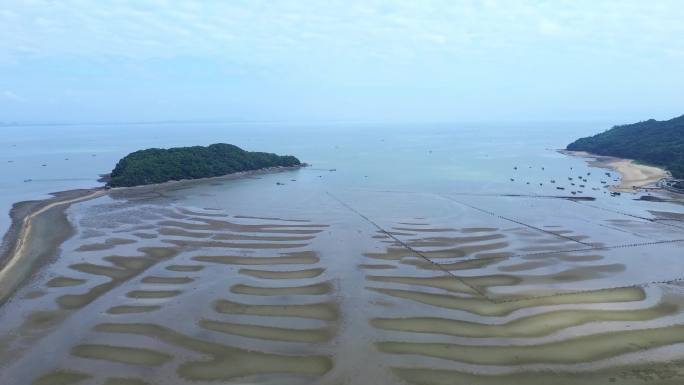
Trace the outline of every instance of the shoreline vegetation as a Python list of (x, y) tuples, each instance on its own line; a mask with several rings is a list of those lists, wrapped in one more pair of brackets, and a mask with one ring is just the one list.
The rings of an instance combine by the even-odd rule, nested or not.
[(23, 201), (15, 203), (10, 211), (11, 223), (0, 244), (0, 305), (4, 303), (26, 279), (48, 260), (55, 255), (61, 244), (73, 235), (74, 230), (67, 217), (66, 210), (73, 204), (110, 195), (126, 194), (133, 191), (137, 194), (146, 191), (153, 191), (163, 188), (171, 188), (214, 180), (224, 180), (237, 179), (254, 175), (287, 171), (307, 167), (306, 162), (291, 166), (283, 166), (269, 167), (247, 171), (230, 173), (225, 175), (203, 178), (175, 180), (159, 183), (130, 187), (118, 187), (114, 188), (96, 187), (89, 189), (69, 190), (51, 193), (52, 197), (42, 200)]
[(617, 172), (621, 174), (620, 184), (610, 188), (611, 191), (620, 192), (634, 192), (641, 189), (652, 188), (660, 188), (657, 183), (671, 178), (671, 174), (665, 169), (658, 167), (649, 165), (639, 164), (635, 160), (609, 156), (598, 155), (584, 151), (559, 150), (559, 152), (566, 155), (584, 158), (591, 167), (606, 169)]
[(111, 172), (107, 186), (114, 187), (129, 187), (161, 183), (169, 181), (215, 177), (241, 172), (258, 170), (275, 167), (287, 167), (298, 166), (302, 164), (296, 157), (289, 155), (282, 156), (273, 153), (246, 151), (234, 145), (222, 143), (205, 146), (179, 147), (166, 149), (152, 148), (133, 152), (122, 158)]
[[(684, 188), (684, 143), (681, 139), (684, 135), (684, 115), (669, 120), (659, 121), (652, 119), (632, 124), (615, 126), (608, 130), (593, 136), (581, 138), (568, 145), (565, 150), (574, 151), (582, 151), (599, 156), (603, 156), (634, 160), (645, 165), (653, 165), (644, 167), (662, 168), (666, 170), (672, 175), (666, 183), (661, 183), (661, 187), (673, 192), (682, 192)], [(653, 169), (641, 168), (643, 178), (649, 178), (645, 175), (655, 173)], [(631, 170), (623, 165), (622, 169), (629, 174)]]

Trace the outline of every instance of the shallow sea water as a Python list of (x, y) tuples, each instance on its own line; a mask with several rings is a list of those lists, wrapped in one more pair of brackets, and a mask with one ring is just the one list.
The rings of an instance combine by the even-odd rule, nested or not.
[[(651, 212), (684, 213), (683, 207), (670, 203), (637, 201), (632, 193), (613, 198), (604, 193), (605, 170), (588, 168), (581, 159), (567, 158), (553, 150), (591, 127), (534, 125), (521, 138), (520, 127), (451, 127), (341, 128), (330, 132), (266, 135), (272, 128), (255, 128), (254, 137), (268, 138), (245, 147), (296, 154), (314, 166), (292, 171), (120, 192), (72, 206), (67, 212), (78, 233), (0, 310), (0, 384), (489, 384), (681, 384), (684, 380), (684, 296), (679, 281), (683, 277), (684, 223)], [(597, 197), (595, 201), (576, 201), (555, 197), (569, 194), (554, 187), (580, 175), (587, 179), (585, 195)]]

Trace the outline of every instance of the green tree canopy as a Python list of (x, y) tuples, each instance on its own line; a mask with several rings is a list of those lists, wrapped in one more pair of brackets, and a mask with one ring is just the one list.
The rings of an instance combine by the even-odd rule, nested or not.
[(658, 121), (653, 119), (633, 124), (616, 126), (602, 133), (589, 137), (579, 139), (567, 146), (567, 150), (580, 151), (585, 151), (593, 154), (633, 159), (638, 161), (663, 167), (669, 170), (675, 178), (684, 178), (684, 115), (667, 121)]
[(271, 153), (246, 151), (236, 146), (229, 144), (220, 143), (207, 146), (182, 147), (165, 149), (153, 148), (133, 152), (120, 160), (112, 171), (109, 186), (115, 187), (134, 186), (160, 183), (174, 180), (191, 179), (220, 176), (238, 172), (256, 170), (273, 167), (288, 167), (301, 165), (300, 160), (293, 156), (281, 156)]

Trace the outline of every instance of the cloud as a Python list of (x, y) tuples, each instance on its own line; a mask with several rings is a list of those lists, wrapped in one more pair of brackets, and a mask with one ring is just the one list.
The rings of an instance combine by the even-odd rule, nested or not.
[[(344, 108), (345, 100), (363, 100), (363, 107), (395, 100), (397, 109), (412, 109), (405, 95), (413, 95), (429, 104), (449, 106), (456, 102), (493, 109), (504, 107), (524, 115), (533, 99), (550, 105), (549, 95), (557, 95), (556, 106), (567, 106), (570, 100), (591, 106), (612, 102), (622, 95), (631, 95), (636, 106), (663, 104), (667, 95), (682, 94), (681, 60), (684, 53), (684, 8), (679, 0), (648, 2), (641, 0), (338, 0), (316, 1), (284, 0), (216, 1), (207, 0), (0, 0), (0, 100), (18, 102), (30, 95), (24, 110), (39, 111), (43, 100), (53, 98), (60, 107), (73, 102), (77, 112), (105, 97), (94, 111), (102, 111), (120, 103), (122, 111), (168, 97), (169, 105), (218, 105), (216, 115), (232, 105), (253, 108), (255, 115), (279, 109), (303, 108), (302, 115), (313, 113), (302, 104), (338, 100), (329, 109)], [(74, 95), (64, 98), (61, 89), (74, 88)], [(20, 110), (7, 102), (5, 114)], [(253, 102), (241, 102), (241, 95), (251, 95)]]
[(628, 44), (633, 48), (656, 51), (670, 45), (669, 49), (683, 49), (684, 39), (673, 38), (684, 34), (684, 9), (679, 3), (664, 1), (655, 6), (639, 0), (615, 2), (607, 1), (564, 1), (542, 2), (527, 0), (494, 2), (427, 0), (418, 2), (372, 0), (313, 2), (285, 0), (238, 2), (141, 0), (137, 1), (101, 2), (78, 0), (53, 1), (39, 0), (28, 1), (6, 0), (0, 7), (0, 56), (34, 55), (38, 56), (69, 55), (97, 57), (103, 56), (149, 58), (185, 55), (214, 55), (256, 61), (272, 58), (290, 60), (288, 53), (324, 55), (332, 51), (352, 51), (357, 55), (400, 52), (407, 48), (415, 52), (437, 48), (457, 54), (504, 47), (515, 49), (538, 46), (545, 39), (563, 35), (577, 45), (597, 45)]
[(9, 90), (4, 90), (1, 95), (3, 99), (8, 100), (12, 102), (24, 102), (27, 100), (26, 99)]
[(558, 36), (563, 34), (564, 30), (560, 25), (550, 20), (546, 19), (542, 19), (539, 23), (539, 29), (542, 34), (549, 36)]

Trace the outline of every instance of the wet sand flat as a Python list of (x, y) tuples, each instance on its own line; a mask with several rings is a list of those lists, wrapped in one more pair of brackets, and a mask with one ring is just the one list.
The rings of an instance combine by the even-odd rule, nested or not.
[(199, 324), (201, 327), (218, 332), (268, 340), (309, 343), (318, 342), (324, 342), (332, 339), (335, 335), (334, 330), (326, 328), (312, 329), (300, 329), (255, 325), (240, 324), (209, 320), (202, 320)]
[(268, 279), (295, 279), (312, 278), (321, 275), (325, 270), (321, 268), (312, 268), (314, 269), (296, 270), (275, 271), (267, 270), (245, 269), (240, 269), (239, 273), (257, 278)]
[(21, 202), (14, 205), (10, 213), (12, 220), (12, 225), (4, 237), (0, 251), (0, 304), (7, 300), (41, 262), (51, 256), (56, 248), (72, 234), (71, 224), (67, 221), (64, 212), (73, 203), (96, 198), (104, 194), (102, 190), (75, 190), (54, 194), (54, 198), (42, 201), (35, 201)]
[(251, 190), (239, 196), (223, 185), (203, 184), (136, 196), (112, 197), (77, 204), (68, 211), (74, 233), (0, 310), (0, 382), (35, 384), (155, 384), (162, 381), (182, 385), (201, 383), (290, 384), (427, 384), (640, 384), (677, 384), (684, 374), (684, 298), (680, 281), (684, 270), (677, 262), (684, 249), (676, 227), (624, 215), (598, 200), (599, 208), (567, 201), (447, 194), (334, 191), (335, 199), (326, 192), (294, 190), (298, 186), (280, 186), (265, 198)]
[(265, 296), (292, 295), (319, 295), (331, 293), (333, 287), (328, 283), (318, 283), (320, 284), (315, 284), (303, 286), (268, 287), (245, 285), (241, 284), (231, 287), (231, 292), (238, 294), (243, 294)]
[(127, 364), (157, 366), (162, 364), (171, 359), (172, 357), (165, 353), (143, 348), (137, 348), (103, 345), (78, 345), (71, 349), (73, 355), (78, 357), (118, 362)]
[(199, 256), (193, 257), (193, 260), (204, 262), (208, 262), (232, 265), (287, 265), (294, 264), (296, 265), (317, 263), (320, 259), (313, 255), (308, 256), (306, 255), (299, 256), (283, 255), (284, 256), (269, 257), (263, 256), (251, 257), (229, 256)]

